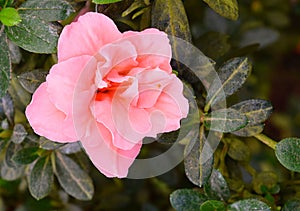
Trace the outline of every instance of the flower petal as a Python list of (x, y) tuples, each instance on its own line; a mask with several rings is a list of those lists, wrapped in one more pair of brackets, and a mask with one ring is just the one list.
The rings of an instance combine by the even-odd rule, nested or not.
[(85, 55), (89, 55), (93, 56), (104, 44), (110, 43), (120, 38), (121, 38), (121, 34), (112, 20), (106, 16), (101, 14), (92, 12), (89, 12), (84, 15), (80, 16), (77, 22), (74, 22), (69, 25), (65, 26), (60, 36), (58, 43), (58, 62), (64, 61), (70, 58)]
[(67, 142), (74, 142), (78, 140), (76, 137), (75, 132), (73, 126), (70, 122), (69, 118), (62, 112), (57, 109), (48, 98), (47, 87), (47, 83), (45, 82), (40, 85), (40, 86), (35, 92), (32, 97), (32, 101), (27, 107), (25, 113), (28, 120), (30, 124), (34, 130), (36, 134), (43, 136), (51, 140), (64, 143)]

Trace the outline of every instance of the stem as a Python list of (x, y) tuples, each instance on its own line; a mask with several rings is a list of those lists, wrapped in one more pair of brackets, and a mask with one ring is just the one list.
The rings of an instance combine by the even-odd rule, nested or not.
[(263, 134), (258, 134), (253, 136), (258, 139), (258, 140), (262, 142), (271, 148), (275, 150), (275, 148), (277, 144), (277, 142)]

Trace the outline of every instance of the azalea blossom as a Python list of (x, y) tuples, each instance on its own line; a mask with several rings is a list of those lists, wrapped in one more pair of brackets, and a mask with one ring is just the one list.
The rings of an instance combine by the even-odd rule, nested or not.
[(58, 44), (58, 63), (52, 67), (46, 79), (33, 94), (32, 99), (26, 110), (26, 115), (31, 126), (36, 133), (53, 141), (64, 143), (80, 141), (85, 151), (95, 166), (107, 177), (126, 177), (129, 168), (139, 153), (143, 137), (156, 137), (160, 133), (176, 130), (180, 127), (180, 120), (186, 117), (188, 112), (188, 101), (183, 95), (183, 84), (173, 73), (170, 65), (171, 55), (171, 49), (167, 35), (163, 32), (153, 28), (138, 32), (131, 31), (120, 33), (113, 21), (103, 14), (89, 12), (79, 17), (77, 21), (72, 23), (64, 28), (60, 36)]

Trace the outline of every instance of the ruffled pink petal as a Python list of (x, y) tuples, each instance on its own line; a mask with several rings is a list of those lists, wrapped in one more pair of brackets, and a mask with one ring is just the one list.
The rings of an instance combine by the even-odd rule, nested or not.
[(70, 58), (85, 55), (89, 55), (93, 56), (104, 44), (110, 43), (116, 40), (121, 38), (122, 35), (117, 28), (113, 21), (106, 16), (101, 14), (92, 12), (89, 12), (81, 16), (80, 16), (77, 22), (74, 22), (67, 26), (65, 26), (60, 36), (58, 43), (58, 61), (61, 62), (66, 60)]
[(47, 83), (45, 82), (40, 85), (40, 86), (35, 92), (32, 97), (32, 101), (27, 107), (25, 113), (28, 120), (30, 124), (34, 130), (37, 135), (43, 136), (51, 140), (64, 143), (67, 142), (74, 142), (78, 140), (76, 137), (74, 129), (72, 124), (70, 124), (68, 117), (62, 112), (56, 108), (48, 98), (47, 87)]
[(170, 63), (172, 55), (171, 47), (169, 43), (169, 40), (166, 33), (153, 28), (147, 29), (141, 32), (135, 32), (131, 31), (125, 32), (124, 31), (122, 40), (126, 40), (132, 43), (135, 47), (138, 55), (137, 60), (139, 63), (139, 67), (151, 68), (153, 69), (157, 67), (169, 73), (173, 72), (171, 67)]
[(92, 57), (90, 56), (81, 56), (79, 57), (75, 57), (70, 59), (66, 61), (61, 62), (55, 65), (51, 68), (50, 72), (47, 77), (48, 86), (47, 87), (47, 92), (49, 93), (49, 97), (51, 101), (55, 106), (57, 108), (62, 111), (67, 115), (71, 115), (72, 111), (72, 104), (74, 91), (79, 77), (85, 66)]

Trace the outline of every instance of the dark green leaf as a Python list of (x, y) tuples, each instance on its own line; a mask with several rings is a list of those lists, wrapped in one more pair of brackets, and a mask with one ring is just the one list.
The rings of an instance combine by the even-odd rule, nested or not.
[(21, 62), (22, 56), (21, 52), (19, 47), (12, 42), (8, 40), (8, 44), (10, 55), (11, 63), (14, 64), (19, 64)]
[(51, 189), (53, 182), (54, 177), (53, 176), (53, 171), (50, 157), (48, 156), (49, 157), (44, 157), (39, 159), (34, 165), (32, 170), (31, 171), (28, 179), (29, 181), (29, 190), (31, 194), (34, 198), (38, 200), (43, 198), (48, 195), (51, 190)]
[(18, 76), (17, 76), (21, 85), (24, 86), (22, 87), (28, 91), (28, 92), (32, 93), (37, 89), (40, 84), (46, 80), (46, 78), (47, 72), (43, 70), (37, 69), (34, 70), (29, 72), (27, 72), (23, 73)]
[(243, 114), (233, 109), (228, 108), (230, 109), (222, 109), (211, 112), (211, 113), (204, 117), (204, 124), (206, 128), (214, 131), (225, 132), (225, 133), (235, 131), (240, 129), (246, 126), (248, 122), (247, 117)]
[(295, 200), (290, 200), (284, 204), (284, 206), (282, 210), (283, 211), (293, 211), (300, 210), (300, 199), (293, 199)]
[(58, 39), (58, 32), (56, 27), (52, 24), (40, 19), (36, 16), (32, 16), (23, 11), (19, 11), (22, 19), (22, 22), (15, 26), (5, 28), (6, 33), (9, 39), (25, 50), (36, 53), (55, 53)]
[[(266, 192), (270, 192), (273, 188), (277, 186), (278, 181), (278, 177), (274, 172), (268, 171), (263, 171), (254, 176), (253, 181), (252, 179), (253, 189), (254, 189), (256, 193), (261, 194), (265, 194)], [(262, 187), (265, 187), (265, 191), (262, 191)]]
[(0, 98), (4, 96), (7, 90), (9, 85), (10, 75), (11, 65), (9, 53), (9, 50), (6, 36), (4, 32), (2, 32), (4, 26), (0, 24)]
[(22, 4), (19, 8), (19, 9), (23, 14), (27, 14), (31, 16), (35, 16), (48, 22), (51, 21), (65, 20), (74, 10), (70, 4), (66, 1), (62, 0), (46, 0), (40, 1), (32, 0), (28, 0)]
[(56, 142), (50, 140), (45, 138), (46, 137), (40, 137), (39, 142), (39, 147), (46, 150), (54, 150), (59, 148), (63, 146), (64, 146), (64, 144)]
[(21, 18), (18, 12), (15, 8), (7, 7), (0, 10), (0, 21), (6, 26), (12, 26), (16, 25), (21, 22)]
[(282, 140), (276, 145), (275, 152), (276, 156), (279, 161), (283, 166), (292, 171), (300, 172), (300, 139), (298, 138), (287, 138)]
[(108, 4), (123, 1), (121, 0), (92, 0), (93, 3), (98, 4)]
[(202, 0), (205, 2), (216, 12), (222, 16), (232, 20), (237, 20), (238, 18), (238, 4), (236, 0)]
[(16, 144), (19, 144), (23, 142), (23, 141), (26, 137), (28, 133), (27, 132), (25, 128), (22, 124), (15, 124), (13, 131), (13, 133), (10, 140)]
[(245, 137), (249, 137), (253, 136), (257, 134), (260, 134), (264, 129), (264, 124), (258, 124), (260, 125), (248, 126), (248, 125), (245, 127), (239, 130), (232, 132), (231, 133), (238, 136)]
[(12, 167), (7, 165), (7, 163), (3, 160), (0, 166), (1, 170), (1, 175), (0, 175), (2, 179), (6, 180), (11, 181), (15, 180), (19, 178), (23, 175), (24, 171), (24, 167), (22, 166), (14, 166)]
[(20, 150), (13, 155), (12, 159), (15, 163), (24, 165), (32, 163), (35, 160), (39, 157), (38, 150), (40, 149), (37, 147), (30, 147), (28, 148), (24, 148)]
[(250, 148), (242, 141), (238, 139), (234, 138), (229, 140), (228, 139), (229, 145), (228, 154), (232, 159), (240, 161), (248, 161), (250, 158)]
[(207, 200), (207, 197), (203, 194), (202, 194), (195, 190), (189, 189), (179, 189), (175, 191), (170, 195), (170, 200), (172, 207), (178, 211), (184, 211), (199, 210), (201, 204)]
[(32, 97), (30, 93), (28, 92), (23, 88), (14, 74), (12, 74), (11, 86), (9, 88), (9, 92), (12, 97), (15, 104), (16, 105), (14, 106), (20, 110), (24, 110), (29, 103), (30, 103), (31, 97)]
[(244, 101), (229, 107), (236, 110), (246, 115), (248, 119), (248, 125), (251, 126), (256, 125), (262, 123), (267, 119), (268, 119), (271, 114), (273, 110), (273, 108), (270, 102), (264, 100), (257, 99), (253, 99), (245, 101)]
[(66, 144), (63, 146), (59, 148), (59, 151), (65, 154), (71, 154), (79, 152), (82, 149), (81, 146), (80, 142), (72, 142), (74, 143), (70, 143)]
[(10, 124), (13, 125), (14, 123), (14, 115), (15, 111), (14, 108), (14, 104), (10, 94), (8, 93), (7, 93), (1, 98), (0, 99), (0, 110), (2, 110)]
[(205, 202), (201, 205), (200, 210), (201, 211), (226, 211), (226, 208), (223, 202), (215, 200), (209, 200)]
[(188, 153), (184, 160), (185, 172), (189, 180), (194, 184), (200, 187), (209, 179), (212, 170), (213, 164), (213, 153), (211, 152), (204, 152), (203, 148), (205, 144), (207, 141), (203, 134), (202, 134), (200, 139), (195, 141), (194, 140), (189, 143), (186, 148), (186, 152), (190, 152)]
[(6, 150), (5, 159), (6, 165), (10, 167), (17, 167), (21, 166), (19, 165), (12, 160), (12, 158), (16, 153), (17, 152), (21, 149), (21, 145), (17, 144), (15, 144), (12, 142), (10, 142)]
[(56, 160), (56, 171), (55, 173), (57, 177), (60, 184), (66, 192), (77, 199), (82, 200), (89, 200), (93, 197), (94, 191), (94, 189), (92, 181), (88, 174), (83, 171), (79, 166), (77, 163), (76, 163), (70, 158), (60, 153), (56, 153), (55, 162)]
[(228, 61), (220, 67), (218, 72), (220, 81), (221, 81), (221, 85), (218, 79), (217, 79), (213, 82), (209, 88), (207, 98), (208, 103), (207, 103), (209, 106), (221, 100), (225, 100), (223, 95), (227, 96), (231, 95), (239, 89), (246, 80), (250, 72), (251, 68), (251, 64), (249, 63), (247, 58), (242, 57), (238, 57), (232, 59)]
[(244, 199), (246, 200), (241, 200), (234, 203), (228, 206), (228, 211), (240, 211), (253, 210), (270, 211), (271, 211), (271, 209), (268, 205), (263, 202), (256, 199)]
[(209, 179), (204, 185), (204, 188), (206, 195), (213, 199), (221, 200), (225, 201), (229, 199), (230, 195), (230, 191), (226, 181), (221, 173), (217, 170), (213, 169), (213, 170)]

